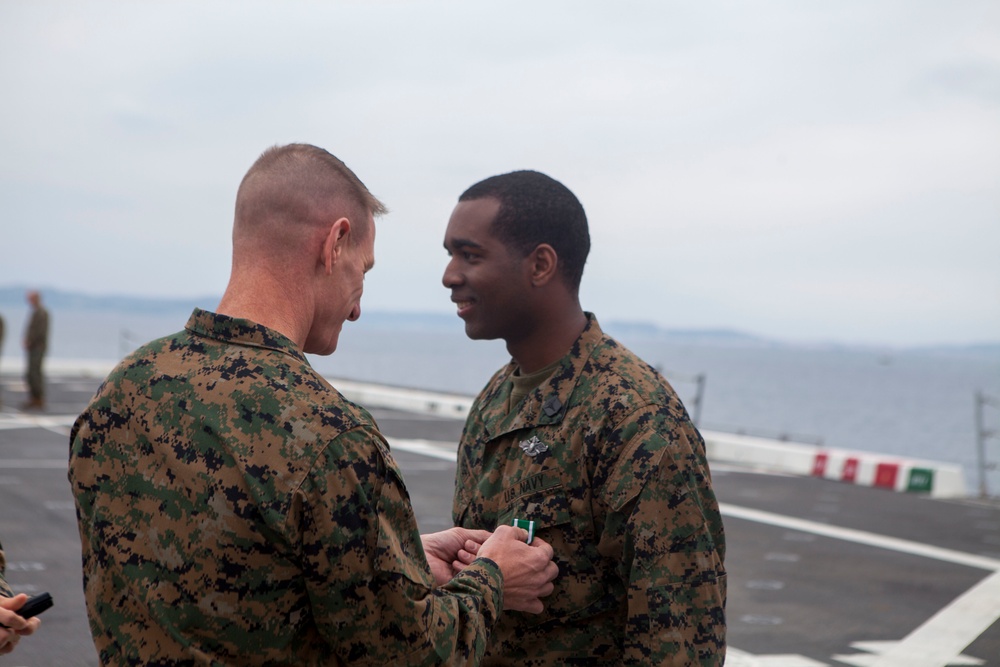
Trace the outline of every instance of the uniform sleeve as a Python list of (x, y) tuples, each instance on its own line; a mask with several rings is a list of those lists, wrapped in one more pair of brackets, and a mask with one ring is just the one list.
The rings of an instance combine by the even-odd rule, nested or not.
[(0, 596), (7, 597), (13, 597), (13, 591), (9, 586), (5, 578), (5, 574), (6, 562), (2, 544), (0, 544)]
[(599, 548), (602, 554), (621, 562), (620, 575), (627, 588), (628, 613), (622, 664), (722, 666), (726, 647), (724, 540), (717, 502), (712, 491), (701, 437), (694, 428), (675, 424), (668, 429), (641, 426), (642, 422), (656, 423), (657, 419), (642, 419), (627, 428), (632, 433), (610, 476), (603, 497), (609, 508)]
[(435, 589), (407, 492), (386, 445), (376, 433), (358, 428), (339, 437), (338, 442), (317, 462), (310, 486), (296, 495), (297, 508), (291, 512), (300, 533), (301, 555), (307, 580), (308, 594), (317, 626), (341, 661), (361, 665), (476, 665), (486, 650), (486, 642), (502, 606), (500, 569), (491, 560), (479, 559), (445, 586)]

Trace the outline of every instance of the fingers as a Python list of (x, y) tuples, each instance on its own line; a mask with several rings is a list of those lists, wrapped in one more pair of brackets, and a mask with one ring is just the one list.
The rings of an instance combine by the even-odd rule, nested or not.
[(460, 531), (460, 534), (466, 543), (483, 544), (492, 534), (490, 531), (475, 529), (456, 528), (455, 530)]
[[(554, 551), (551, 545), (536, 535), (532, 541), (531, 547), (541, 549), (544, 554), (551, 560), (554, 555)], [(521, 531), (526, 534), (527, 531)]]
[(522, 528), (506, 525), (502, 525), (497, 527), (493, 534), (504, 538), (505, 539), (514, 539), (522, 542), (526, 542), (528, 535), (528, 531)]
[(541, 600), (535, 599), (523, 605), (519, 611), (524, 613), (535, 614), (540, 614), (544, 609), (544, 605)]
[(513, 526), (499, 526), (490, 539), (474, 554), (468, 549), (459, 552), (464, 563), (472, 562), (468, 559), (476, 555), (493, 559), (501, 569), (504, 579), (504, 609), (540, 614), (544, 609), (543, 599), (553, 593), (555, 580), (559, 571), (558, 565), (553, 561), (553, 548), (548, 542), (536, 537), (529, 546), (526, 542), (529, 531)]
[(20, 609), (28, 598), (25, 594), (20, 594), (12, 598), (0, 598), (0, 625), (13, 631), (19, 631), (27, 627), (28, 622), (16, 613), (16, 610)]
[(20, 594), (11, 598), (0, 597), (0, 653), (10, 652), (21, 637), (33, 634), (39, 627), (42, 621), (38, 618), (24, 619), (17, 613), (29, 598), (26, 594)]
[(547, 578), (548, 584), (547, 583), (548, 588), (544, 596), (546, 596), (552, 593), (554, 589), (553, 581), (558, 577), (559, 571), (558, 565), (554, 561), (550, 561), (547, 565), (544, 573)]
[(27, 595), (23, 593), (10, 597), (4, 597), (0, 596), (0, 617), (3, 617), (3, 610), (15, 611), (21, 608), (28, 599)]
[(17, 631), (18, 636), (27, 636), (33, 634), (39, 627), (41, 623), (41, 619), (35, 617), (27, 620), (25, 627)]

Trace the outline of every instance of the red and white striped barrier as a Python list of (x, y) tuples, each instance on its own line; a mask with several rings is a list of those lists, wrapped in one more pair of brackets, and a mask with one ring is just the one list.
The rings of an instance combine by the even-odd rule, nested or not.
[(877, 487), (903, 492), (926, 493), (935, 498), (966, 496), (963, 473), (959, 464), (904, 458), (883, 454), (764, 439), (758, 437), (703, 431), (710, 460), (733, 463), (784, 473), (825, 478), (858, 485)]
[[(964, 495), (964, 486), (961, 482), (961, 472), (958, 466), (914, 459), (902, 459), (885, 455), (857, 452), (845, 450), (824, 449), (815, 453), (811, 475), (866, 486), (873, 486), (898, 491), (925, 492), (935, 495)], [(957, 481), (951, 477), (957, 477), (958, 486), (952, 489)]]

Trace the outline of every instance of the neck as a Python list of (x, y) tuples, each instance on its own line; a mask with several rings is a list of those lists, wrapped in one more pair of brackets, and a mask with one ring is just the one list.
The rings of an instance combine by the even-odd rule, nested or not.
[(312, 311), (304, 305), (313, 297), (306, 292), (289, 290), (286, 283), (276, 280), (265, 272), (252, 276), (233, 276), (217, 308), (218, 313), (226, 316), (248, 320), (283, 334), (301, 348), (304, 346), (310, 324), (300, 314)]
[(515, 341), (507, 340), (507, 349), (524, 374), (529, 374), (546, 367), (564, 356), (586, 327), (587, 319), (580, 305), (576, 303), (561, 309), (547, 310), (541, 320), (525, 338)]

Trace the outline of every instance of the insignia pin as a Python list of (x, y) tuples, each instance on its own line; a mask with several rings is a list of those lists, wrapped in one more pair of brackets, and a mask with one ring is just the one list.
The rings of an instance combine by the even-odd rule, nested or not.
[(529, 440), (521, 441), (519, 447), (527, 454), (533, 457), (541, 453), (548, 451), (549, 448), (539, 440), (537, 436), (532, 436)]

